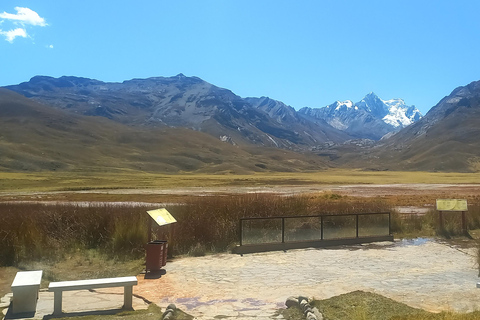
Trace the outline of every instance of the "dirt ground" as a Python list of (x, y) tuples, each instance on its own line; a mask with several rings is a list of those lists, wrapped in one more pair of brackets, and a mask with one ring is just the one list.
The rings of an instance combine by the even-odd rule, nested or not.
[(131, 202), (153, 202), (173, 200), (177, 201), (186, 196), (204, 196), (220, 194), (245, 194), (262, 193), (286, 195), (323, 193), (333, 193), (345, 196), (368, 197), (409, 196), (413, 197), (428, 196), (428, 195), (447, 198), (480, 196), (480, 184), (361, 184), (337, 185), (311, 184), (313, 185), (279, 185), (248, 187), (240, 186), (205, 187), (173, 188), (159, 189), (155, 188), (137, 189), (108, 189), (67, 192), (63, 191), (49, 192), (0, 192), (0, 201), (34, 201), (38, 202), (47, 201), (117, 201), (121, 200)]

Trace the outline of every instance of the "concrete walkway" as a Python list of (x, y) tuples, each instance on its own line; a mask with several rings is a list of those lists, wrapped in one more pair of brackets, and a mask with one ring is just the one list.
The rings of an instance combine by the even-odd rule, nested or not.
[[(243, 255), (221, 254), (195, 258), (191, 257), (179, 258), (167, 263), (164, 274), (146, 280), (143, 274), (138, 276), (139, 283), (134, 288), (134, 295), (155, 303), (164, 309), (171, 303), (199, 319), (213, 319), (216, 315), (236, 319), (267, 319), (282, 318), (275, 315), (276, 310), (283, 307), (287, 297), (300, 295), (322, 299), (357, 290), (374, 292), (411, 306), (433, 311), (452, 310), (462, 312), (477, 310), (480, 306), (480, 289), (476, 289), (477, 273), (474, 249), (461, 249), (437, 242), (420, 240), (416, 241), (400, 241), (331, 249), (311, 249)], [(71, 313), (120, 308), (123, 302), (123, 287), (90, 291), (64, 292), (64, 311)], [(53, 293), (41, 292), (35, 319), (53, 313)], [(134, 298), (134, 309), (146, 308), (146, 303), (142, 299)]]
[(169, 262), (166, 267), (166, 274), (157, 280), (145, 280), (140, 278), (135, 292), (164, 308), (170, 303), (201, 319), (211, 319), (215, 316), (223, 316), (238, 319), (270, 319), (274, 317), (276, 309), (284, 307), (284, 303), (288, 297), (301, 295), (323, 299), (357, 290), (362, 290), (380, 294), (411, 306), (437, 312), (444, 310), (453, 310), (461, 312), (477, 310), (480, 306), (480, 289), (476, 289), (477, 273), (473, 249), (464, 250), (431, 241), (419, 241), (383, 243), (336, 249), (313, 249), (243, 255), (223, 254), (194, 258), (189, 257)]

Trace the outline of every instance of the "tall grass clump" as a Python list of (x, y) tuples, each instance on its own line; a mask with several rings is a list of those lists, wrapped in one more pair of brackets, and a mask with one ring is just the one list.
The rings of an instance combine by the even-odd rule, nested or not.
[(58, 259), (67, 253), (77, 250), (99, 249), (103, 252), (113, 256), (123, 256), (127, 255), (138, 256), (145, 243), (147, 237), (145, 209), (104, 205), (98, 206), (56, 205), (28, 204), (23, 203), (15, 204), (0, 203), (0, 265), (4, 266), (17, 265), (22, 262), (43, 259)]
[(443, 212), (443, 228), (440, 227), (440, 217), (439, 212), (434, 209), (432, 209), (425, 214), (416, 215), (414, 214), (405, 214), (399, 213), (394, 210), (392, 211), (391, 220), (391, 228), (393, 233), (402, 236), (439, 236), (447, 238), (450, 238), (458, 236), (469, 236), (468, 230), (480, 229), (480, 202), (474, 200), (469, 201), (468, 211), (466, 212), (467, 228), (467, 235), (462, 228), (462, 212)]
[[(0, 203), (0, 265), (18, 265), (21, 261), (40, 259), (57, 259), (72, 251), (96, 249), (113, 257), (126, 257), (137, 258), (143, 255), (148, 233), (147, 227), (149, 217), (146, 212), (152, 207), (130, 207), (114, 205), (91, 205), (87, 206), (55, 204), (50, 205), (18, 203), (16, 204)], [(240, 195), (223, 195), (203, 197), (191, 197), (181, 205), (174, 205), (167, 208), (178, 222), (168, 227), (159, 228), (155, 231), (157, 239), (168, 240), (170, 253), (200, 255), (210, 252), (223, 252), (237, 244), (239, 239), (239, 218), (354, 213), (377, 212), (389, 211), (389, 206), (382, 200), (345, 197), (338, 195), (307, 196), (280, 196), (268, 194), (244, 194)]]

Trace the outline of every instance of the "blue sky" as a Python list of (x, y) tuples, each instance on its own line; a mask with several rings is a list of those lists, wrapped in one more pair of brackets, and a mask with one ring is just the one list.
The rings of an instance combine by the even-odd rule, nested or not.
[(304, 106), (323, 107), (337, 100), (359, 100), (372, 90), (383, 99), (403, 98), (408, 105), (414, 104), (424, 113), (455, 88), (480, 79), (480, 1), (396, 1), (392, 0), (372, 1), (275, 0), (209, 1), (167, 1), (155, 0), (129, 1), (67, 0), (18, 1), (2, 0), (0, 4), (0, 86), (24, 82), (36, 75), (60, 76), (65, 75), (81, 76), (106, 81), (119, 81), (157, 76), (171, 76), (182, 73), (188, 76), (197, 76), (215, 85), (229, 89), (241, 96), (268, 96), (299, 109)]

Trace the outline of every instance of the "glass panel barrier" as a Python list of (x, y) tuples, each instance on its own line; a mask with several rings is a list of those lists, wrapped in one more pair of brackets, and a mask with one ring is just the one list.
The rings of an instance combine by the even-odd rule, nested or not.
[(265, 218), (267, 219), (262, 219), (242, 220), (242, 243), (246, 244), (279, 243), (283, 242), (282, 241), (282, 218)]
[(388, 213), (384, 214), (364, 215), (359, 215), (358, 218), (359, 219), (358, 224), (359, 231), (358, 232), (359, 237), (380, 236), (389, 235), (390, 231), (389, 224), (389, 214)]
[(324, 236), (323, 239), (327, 240), (331, 239), (350, 238), (356, 238), (356, 218), (353, 214), (348, 216), (324, 216), (323, 221), (324, 226), (323, 227)]
[(285, 242), (306, 241), (317, 240), (321, 240), (321, 217), (292, 217), (290, 218), (285, 218)]

